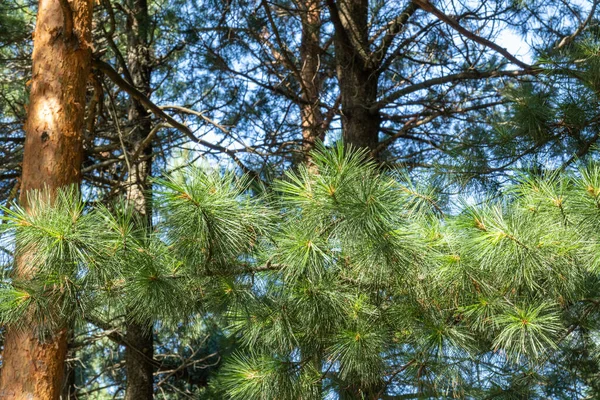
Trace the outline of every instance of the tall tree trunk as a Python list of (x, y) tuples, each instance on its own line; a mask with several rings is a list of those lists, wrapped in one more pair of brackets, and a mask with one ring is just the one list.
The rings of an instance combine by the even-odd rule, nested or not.
[[(149, 192), (149, 177), (151, 173), (151, 160), (152, 148), (145, 140), (151, 132), (151, 125), (150, 116), (145, 107), (132, 97), (129, 108), (128, 120), (134, 124), (128, 140), (127, 150), (132, 158), (130, 164), (131, 169), (125, 184), (125, 193), (127, 201), (134, 209), (147, 229), (151, 229), (152, 223), (151, 219), (152, 209), (148, 196)], [(126, 326), (126, 337), (128, 344), (125, 355), (127, 375), (127, 386), (125, 399), (130, 400), (153, 399), (153, 335), (151, 326), (128, 322)], [(150, 84), (151, 78), (151, 61), (149, 45), (149, 18), (147, 0), (128, 0), (128, 6), (131, 12), (127, 22), (127, 43), (128, 69), (134, 85), (139, 91), (150, 98), (151, 92)]]
[(370, 149), (375, 149), (379, 140), (378, 138), (380, 127), (380, 118), (378, 113), (372, 113), (369, 109), (371, 105), (375, 103), (377, 89), (376, 78), (372, 77), (368, 71), (364, 71), (353, 66), (349, 66), (347, 70), (340, 73), (341, 111), (342, 126), (343, 132), (342, 136), (345, 143), (358, 147), (362, 147)]
[(337, 4), (332, 0), (328, 0), (328, 4), (335, 27), (334, 40), (336, 56), (336, 64), (341, 100), (341, 113), (343, 136), (344, 141), (355, 146), (373, 149), (377, 146), (380, 124), (379, 114), (370, 111), (371, 106), (376, 102), (378, 86), (379, 73), (373, 65), (369, 48), (368, 29), (368, 0), (340, 0)]
[[(300, 106), (303, 141), (302, 152), (303, 160), (309, 167), (314, 169), (310, 153), (314, 148), (317, 140), (323, 140), (326, 132), (325, 119), (320, 107), (320, 98), (323, 82), (323, 78), (320, 70), (321, 66), (321, 31), (322, 27), (321, 12), (321, 0), (306, 0), (299, 5), (304, 8), (301, 10), (302, 34), (300, 48), (300, 60), (302, 64), (300, 69), (302, 98), (304, 102)], [(304, 357), (310, 357), (310, 361), (315, 369), (321, 373), (322, 365), (323, 351), (312, 351), (306, 350), (300, 350)], [(320, 394), (322, 394), (322, 383), (318, 388)]]
[[(25, 126), (26, 138), (24, 148), (20, 200), (25, 209), (29, 208), (27, 194), (30, 190), (47, 188), (52, 190), (81, 181), (81, 163), (83, 158), (82, 135), (85, 107), (86, 84), (91, 62), (91, 49), (89, 44), (91, 39), (92, 2), (88, 0), (40, 0), (34, 38), (33, 65), (30, 98)], [(2, 370), (0, 376), (0, 396), (4, 399), (59, 399), (62, 384), (68, 336), (66, 325), (41, 343), (34, 326), (23, 330), (9, 329), (5, 338)], [(15, 276), (21, 279), (27, 279), (30, 266), (26, 265), (28, 257), (24, 255), (16, 259)]]
[[(335, 0), (327, 0), (328, 6), (335, 29), (334, 40), (337, 72), (341, 101), (342, 136), (345, 143), (361, 148), (375, 149), (379, 141), (379, 134), (381, 122), (379, 113), (370, 111), (371, 106), (375, 104), (377, 97), (379, 73), (370, 49), (368, 25), (369, 15), (369, 0), (339, 0), (336, 5)], [(379, 384), (368, 388), (352, 382), (348, 382), (349, 386), (339, 393), (340, 398), (367, 399), (375, 399), (381, 388)]]
[(130, 400), (141, 400), (153, 398), (153, 365), (152, 361), (153, 353), (153, 342), (152, 327), (131, 322), (126, 325), (127, 333), (126, 331), (127, 344), (125, 357), (127, 374), (127, 385), (125, 399)]
[(309, 161), (308, 157), (309, 152), (314, 148), (317, 139), (323, 140), (325, 132), (324, 119), (319, 105), (320, 99), (320, 92), (322, 88), (322, 78), (320, 73), (321, 39), (321, 13), (320, 0), (307, 0), (301, 5), (305, 8), (301, 10), (302, 32), (302, 36), (300, 48), (300, 57), (302, 65), (300, 72), (301, 77), (302, 97), (305, 103), (301, 104), (301, 123), (303, 139), (303, 152), (305, 160)]

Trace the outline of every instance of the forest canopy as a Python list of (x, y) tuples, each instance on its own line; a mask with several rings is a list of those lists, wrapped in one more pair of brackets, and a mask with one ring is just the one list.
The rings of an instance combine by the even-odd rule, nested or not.
[(597, 158), (600, 133), (600, 22), (597, 0), (435, 0), (123, 0), (5, 0), (0, 6), (0, 337), (1, 348), (0, 395), (10, 399), (421, 399), (583, 399), (600, 397), (600, 165)]

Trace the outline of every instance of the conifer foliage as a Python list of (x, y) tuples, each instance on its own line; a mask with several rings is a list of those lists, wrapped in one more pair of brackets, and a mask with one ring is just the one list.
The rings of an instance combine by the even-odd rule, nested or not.
[[(233, 355), (225, 359), (211, 390), (217, 398), (248, 399), (386, 398), (396, 396), (454, 397), (521, 396), (547, 398), (567, 386), (593, 394), (590, 363), (598, 365), (596, 346), (600, 258), (600, 166), (591, 164), (574, 174), (554, 173), (522, 176), (500, 196), (475, 206), (450, 204), (434, 189), (413, 181), (401, 171), (382, 170), (365, 152), (338, 145), (329, 150), (322, 146), (312, 154), (312, 164), (289, 173), (270, 188), (252, 188), (249, 178), (194, 165), (155, 182), (154, 203), (159, 206), (156, 227), (149, 233), (126, 205), (86, 207), (74, 189), (62, 190), (52, 201), (45, 191), (32, 193), (28, 212), (18, 207), (3, 210), (2, 234), (19, 252), (33, 258), (26, 280), (12, 276), (5, 269), (0, 291), (0, 323), (15, 327), (36, 325), (42, 338), (61, 324), (120, 318), (173, 327), (199, 319), (215, 319), (227, 327), (226, 332), (241, 344)], [(564, 365), (579, 371), (573, 382), (553, 380), (551, 375)], [(586, 354), (573, 356), (583, 346)]]

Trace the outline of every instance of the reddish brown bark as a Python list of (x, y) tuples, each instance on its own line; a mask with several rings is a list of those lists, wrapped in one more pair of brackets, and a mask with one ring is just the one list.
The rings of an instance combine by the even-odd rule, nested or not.
[[(40, 0), (34, 39), (33, 64), (29, 106), (25, 126), (26, 137), (23, 161), (20, 202), (27, 209), (27, 191), (47, 188), (51, 190), (79, 182), (81, 178), (81, 162), (83, 157), (82, 134), (84, 119), (86, 84), (91, 62), (91, 29), (92, 1), (85, 0)], [(8, 329), (4, 344), (3, 365), (0, 377), (0, 399), (58, 399), (62, 384), (67, 344), (66, 328), (61, 329), (42, 343), (38, 338), (34, 326), (22, 330)], [(17, 260), (15, 276), (25, 280), (36, 266), (28, 266), (26, 255)]]
[(309, 152), (313, 149), (317, 139), (323, 139), (325, 134), (324, 119), (319, 105), (322, 80), (320, 73), (321, 56), (322, 50), (320, 46), (321, 36), (321, 8), (319, 0), (307, 0), (301, 4), (304, 8), (301, 15), (302, 25), (302, 37), (300, 49), (300, 53), (302, 65), (300, 72), (301, 78), (302, 96), (305, 103), (301, 104), (301, 123), (303, 139), (303, 154), (308, 162)]

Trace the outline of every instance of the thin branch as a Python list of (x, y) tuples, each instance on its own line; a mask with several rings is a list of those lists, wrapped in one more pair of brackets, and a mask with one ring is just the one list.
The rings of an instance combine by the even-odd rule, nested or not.
[(445, 14), (440, 10), (431, 4), (429, 0), (413, 0), (421, 9), (432, 14), (458, 32), (468, 38), (503, 55), (506, 59), (525, 70), (533, 70), (532, 66), (520, 60), (514, 56), (504, 48), (489, 40), (469, 31), (463, 27), (454, 19)]
[(574, 33), (568, 36), (564, 37), (554, 49), (557, 50), (561, 49), (566, 46), (573, 42), (583, 31), (589, 24), (592, 20), (595, 14), (598, 3), (598, 0), (594, 0), (590, 11), (588, 16), (585, 21), (582, 22), (575, 31)]
[(211, 149), (218, 151), (231, 157), (244, 173), (246, 173), (257, 179), (256, 173), (248, 169), (234, 152), (222, 146), (214, 144), (196, 137), (190, 128), (186, 125), (176, 120), (164, 112), (163, 109), (152, 102), (149, 98), (123, 79), (117, 71), (108, 63), (95, 59), (93, 62), (93, 66), (104, 73), (110, 79), (120, 88), (125, 91), (158, 117), (162, 119), (172, 127), (178, 130), (191, 140), (196, 143)]
[[(383, 61), (394, 39), (404, 28), (410, 17), (420, 8), (416, 3), (410, 2), (404, 10), (393, 20), (388, 24), (387, 31), (379, 47), (373, 54), (375, 58), (372, 62), (379, 64)], [(380, 65), (376, 65), (377, 68)]]
[(484, 71), (472, 70), (431, 79), (401, 89), (391, 94), (379, 101), (371, 107), (370, 112), (376, 112), (385, 107), (390, 103), (406, 95), (416, 92), (420, 90), (427, 89), (434, 86), (457, 81), (488, 78), (509, 77), (515, 77), (527, 75), (537, 75), (543, 71), (540, 69), (530, 69), (526, 70), (509, 70), (505, 71), (501, 70)]

